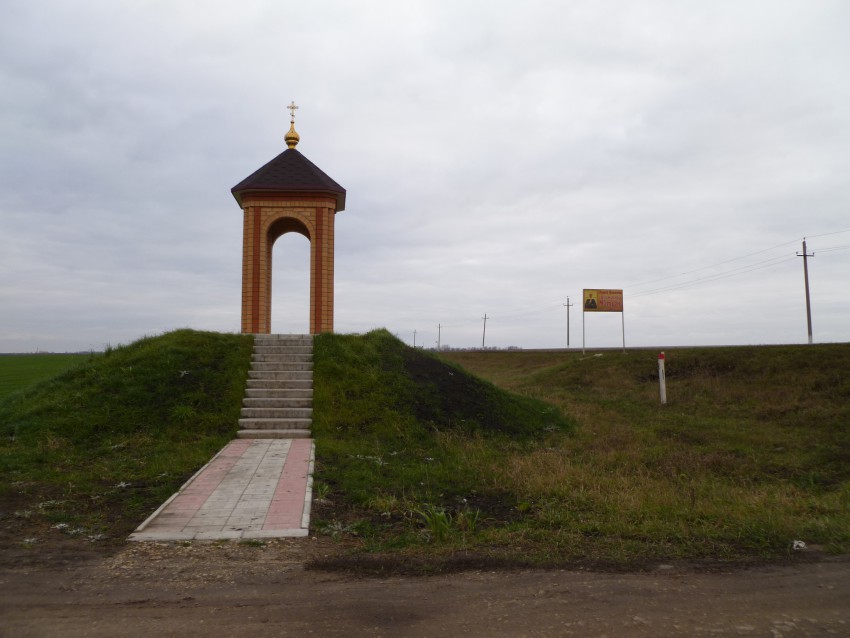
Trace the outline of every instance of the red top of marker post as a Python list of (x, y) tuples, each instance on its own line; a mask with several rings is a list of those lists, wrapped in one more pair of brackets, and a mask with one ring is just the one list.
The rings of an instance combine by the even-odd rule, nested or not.
[(663, 352), (661, 352), (658, 357), (659, 360), (664, 360), (665, 358), (665, 353)]

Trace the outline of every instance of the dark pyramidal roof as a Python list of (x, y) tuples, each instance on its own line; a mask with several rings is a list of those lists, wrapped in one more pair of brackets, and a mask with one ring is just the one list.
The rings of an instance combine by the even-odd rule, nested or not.
[(344, 211), (346, 190), (294, 148), (289, 148), (260, 168), (230, 190), (239, 204), (242, 205), (242, 195), (248, 193), (267, 193), (284, 191), (291, 192), (314, 192), (326, 193), (335, 197), (337, 201), (336, 211)]

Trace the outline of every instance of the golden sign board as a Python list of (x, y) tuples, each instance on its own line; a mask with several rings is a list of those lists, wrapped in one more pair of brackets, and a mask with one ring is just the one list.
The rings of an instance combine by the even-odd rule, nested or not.
[(583, 310), (587, 312), (623, 312), (623, 291), (619, 289), (583, 289)]

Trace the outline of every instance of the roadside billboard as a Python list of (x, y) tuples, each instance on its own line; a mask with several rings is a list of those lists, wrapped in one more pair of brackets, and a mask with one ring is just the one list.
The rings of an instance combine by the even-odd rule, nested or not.
[(623, 293), (622, 289), (583, 289), (583, 310), (586, 312), (623, 312)]

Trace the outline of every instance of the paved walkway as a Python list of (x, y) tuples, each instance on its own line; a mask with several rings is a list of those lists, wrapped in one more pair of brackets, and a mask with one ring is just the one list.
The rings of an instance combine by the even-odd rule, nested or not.
[(314, 447), (312, 439), (238, 439), (231, 442), (137, 529), (129, 538), (136, 541), (156, 540), (229, 539), (249, 539), (306, 536), (308, 532), (311, 499)]

